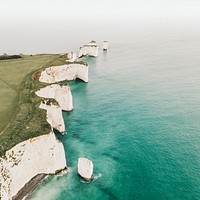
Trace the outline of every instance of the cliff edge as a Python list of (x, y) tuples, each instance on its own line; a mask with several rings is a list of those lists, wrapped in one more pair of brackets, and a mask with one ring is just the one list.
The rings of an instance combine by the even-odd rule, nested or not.
[(88, 66), (86, 63), (82, 62), (76, 62), (72, 63), (68, 63), (63, 65), (58, 66), (54, 66), (46, 68), (45, 70), (41, 72), (39, 76), (39, 80), (40, 82), (49, 83), (55, 83), (63, 81), (67, 81), (74, 80), (77, 78), (78, 78), (84, 81), (84, 82), (88, 82)]
[[(64, 149), (63, 144), (56, 139), (55, 134), (51, 132), (51, 133), (30, 139), (26, 141), (20, 143), (5, 153), (5, 157), (0, 159), (0, 166), (1, 174), (0, 172), (1, 188), (1, 200), (10, 200), (20, 192), (20, 191), (25, 185), (28, 182), (34, 177), (39, 174), (55, 174), (59, 171), (65, 170), (66, 166), (66, 162)], [(25, 196), (28, 192), (27, 190)]]

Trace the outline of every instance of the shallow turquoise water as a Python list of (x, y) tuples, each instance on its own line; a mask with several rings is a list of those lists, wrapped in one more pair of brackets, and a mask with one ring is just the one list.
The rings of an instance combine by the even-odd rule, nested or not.
[[(99, 58), (83, 58), (89, 65), (89, 83), (84, 83), (80, 81), (70, 82), (74, 104), (74, 110), (69, 113), (63, 113), (67, 128), (67, 134), (63, 137), (59, 137), (65, 146), (67, 162), (69, 169), (69, 173), (59, 176), (55, 176), (48, 179), (28, 198), (33, 200), (42, 199), (49, 200), (104, 199), (158, 200), (162, 199), (185, 200), (200, 199), (200, 105), (200, 97), (199, 93), (200, 81), (200, 39), (195, 38), (191, 35), (176, 37), (172, 35), (164, 40), (152, 35), (148, 36), (149, 40), (144, 36), (139, 37), (140, 43), (130, 37), (125, 40), (111, 43), (108, 52), (100, 51)], [(77, 176), (77, 165), (78, 157), (87, 157), (94, 161), (94, 180), (90, 183), (86, 183)]]

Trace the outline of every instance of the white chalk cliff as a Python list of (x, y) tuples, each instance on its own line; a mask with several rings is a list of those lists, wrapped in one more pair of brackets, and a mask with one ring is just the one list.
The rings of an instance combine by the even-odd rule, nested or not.
[(95, 41), (91, 41), (91, 42), (86, 45), (85, 45), (81, 47), (80, 48), (79, 53), (78, 51), (78, 56), (79, 58), (83, 56), (89, 56), (98, 57), (98, 47)]
[(93, 171), (93, 162), (90, 160), (86, 158), (79, 158), (78, 161), (78, 174), (84, 179), (88, 181), (90, 181), (92, 179)]
[(51, 126), (53, 128), (57, 130), (61, 133), (64, 134), (65, 130), (65, 126), (64, 121), (62, 114), (62, 110), (60, 106), (54, 102), (54, 103), (50, 100), (43, 100), (40, 105), (39, 108), (47, 110), (46, 111), (46, 117), (47, 121)]
[(66, 162), (64, 148), (62, 143), (56, 139), (54, 133), (49, 133), (51, 134), (44, 135), (27, 140), (18, 144), (5, 153), (5, 158), (0, 158), (0, 166), (1, 174), (0, 172), (1, 188), (1, 200), (11, 200), (24, 186), (28, 182), (34, 177), (39, 174), (54, 174), (58, 172), (58, 170), (62, 170), (66, 168)]
[(54, 66), (46, 68), (45, 70), (41, 72), (39, 79), (40, 82), (51, 83), (56, 83), (58, 82), (68, 80), (66, 81), (75, 80), (77, 77), (85, 82), (88, 82), (88, 65), (85, 63), (69, 63), (64, 65), (58, 66)]
[(61, 108), (63, 110), (67, 111), (71, 111), (73, 108), (73, 103), (71, 91), (69, 86), (67, 85), (52, 84), (40, 89), (41, 90), (36, 91), (35, 94), (40, 97), (47, 98), (51, 98), (55, 99), (58, 103), (58, 104)]
[(66, 61), (68, 62), (72, 62), (76, 61), (77, 58), (77, 54), (73, 52), (71, 52), (67, 54), (68, 58)]

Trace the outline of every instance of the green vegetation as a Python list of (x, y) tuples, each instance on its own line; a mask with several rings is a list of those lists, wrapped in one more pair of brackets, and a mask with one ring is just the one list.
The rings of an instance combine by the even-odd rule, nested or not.
[(19, 55), (7, 55), (3, 54), (5, 55), (0, 56), (0, 60), (5, 60), (12, 59), (16, 59), (23, 58)]
[(0, 61), (0, 97), (1, 95), (0, 102), (1, 105), (0, 110), (0, 156), (4, 155), (5, 151), (11, 148), (18, 143), (33, 137), (49, 133), (50, 131), (50, 127), (46, 120), (46, 111), (38, 108), (41, 99), (35, 95), (34, 91), (40, 88), (45, 85), (34, 79), (34, 72), (40, 69), (55, 65), (61, 65), (65, 63), (65, 61), (63, 58), (59, 58), (59, 55), (43, 55), (25, 56), (21, 59), (13, 60), (8, 60)]

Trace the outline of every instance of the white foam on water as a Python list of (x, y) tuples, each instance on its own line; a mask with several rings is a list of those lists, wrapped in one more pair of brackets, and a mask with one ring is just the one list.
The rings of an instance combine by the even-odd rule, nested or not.
[(93, 177), (92, 181), (96, 181), (97, 180), (101, 177), (102, 177), (102, 174), (100, 173), (96, 173), (98, 174), (94, 174)]
[[(59, 196), (59, 195), (63, 189), (64, 188), (66, 187), (66, 175), (68, 172), (68, 170), (52, 178), (52, 180), (45, 183), (44, 184), (46, 185), (41, 184), (37, 190), (30, 195), (30, 197), (27, 197), (27, 200), (31, 199), (32, 200), (41, 200), (41, 197), (46, 200), (54, 200), (58, 198)], [(63, 177), (65, 178), (62, 178)]]

